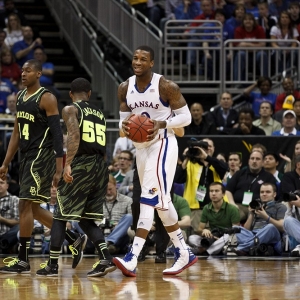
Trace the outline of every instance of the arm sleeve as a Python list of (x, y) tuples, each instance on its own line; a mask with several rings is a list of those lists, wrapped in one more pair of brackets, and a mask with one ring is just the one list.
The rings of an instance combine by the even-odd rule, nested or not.
[(289, 216), (293, 217), (293, 215), (292, 208), (289, 206), (287, 206), (287, 209), (285, 213), (285, 217), (284, 215), (285, 218)]
[(284, 100), (284, 96), (281, 94), (277, 96), (275, 104), (275, 112), (276, 112), (282, 109), (282, 105)]
[(239, 181), (240, 177), (240, 171), (237, 171), (228, 182), (226, 186), (226, 190), (227, 190), (232, 193), (233, 197), (234, 197), (234, 193), (236, 189), (237, 182)]
[(187, 105), (175, 110), (173, 110), (174, 116), (166, 121), (166, 128), (177, 128), (186, 126), (190, 124), (191, 122), (191, 114), (189, 109)]
[(132, 198), (131, 201), (127, 206), (127, 214), (132, 214)]
[(292, 192), (297, 189), (297, 185), (296, 187), (293, 179), (291, 175), (290, 177), (290, 172), (288, 172), (283, 175), (280, 185), (281, 189), (281, 195), (282, 197), (284, 193), (287, 193)]
[(203, 211), (202, 213), (200, 222), (202, 223), (206, 223), (205, 224), (208, 222), (207, 213), (207, 206), (204, 206)]
[(12, 48), (12, 51), (14, 55), (21, 50), (22, 50), (22, 46), (21, 48), (20, 43), (18, 43), (18, 42), (14, 44)]
[(228, 166), (227, 163), (224, 162), (219, 160), (218, 159), (213, 157), (207, 156), (206, 161), (210, 163), (209, 164), (213, 166), (215, 170), (221, 178), (223, 178), (228, 170)]
[(235, 224), (240, 223), (240, 217), (239, 210), (234, 206), (230, 204), (227, 204), (233, 206), (232, 209), (231, 220), (232, 224)]
[(59, 115), (51, 115), (53, 116), (48, 116), (48, 124), (53, 137), (53, 147), (56, 154), (56, 157), (63, 157), (64, 153), (63, 148), (63, 136), (60, 124), (60, 119)]
[(279, 220), (284, 219), (285, 214), (287, 210), (287, 207), (283, 204), (281, 205), (280, 206), (276, 214), (276, 220)]
[(185, 168), (184, 170), (181, 165), (177, 166), (174, 178), (174, 182), (179, 183), (185, 183), (186, 181), (187, 176), (187, 172)]

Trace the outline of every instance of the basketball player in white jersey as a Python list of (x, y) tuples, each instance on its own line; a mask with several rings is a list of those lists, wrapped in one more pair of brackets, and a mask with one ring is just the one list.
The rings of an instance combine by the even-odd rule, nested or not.
[(173, 182), (178, 156), (178, 147), (175, 133), (191, 123), (191, 114), (177, 84), (166, 79), (162, 76), (151, 71), (154, 64), (154, 50), (147, 46), (140, 46), (135, 51), (133, 56), (132, 65), (135, 75), (119, 85), (118, 96), (120, 104), (120, 135), (129, 137), (129, 116), (133, 114), (146, 115), (152, 120), (154, 127), (148, 130), (147, 142), (141, 143), (134, 143), (136, 150), (136, 162), (142, 191), (140, 201), (140, 214), (136, 234), (131, 249), (123, 259), (114, 257), (113, 261), (126, 277), (136, 277), (137, 258), (144, 244), (153, 221), (154, 209), (156, 209), (172, 241), (176, 248), (175, 261), (172, 267), (164, 270), (163, 275), (174, 275), (179, 273), (196, 262), (197, 258), (189, 249), (185, 243), (178, 222), (178, 218), (170, 196), (170, 190)]

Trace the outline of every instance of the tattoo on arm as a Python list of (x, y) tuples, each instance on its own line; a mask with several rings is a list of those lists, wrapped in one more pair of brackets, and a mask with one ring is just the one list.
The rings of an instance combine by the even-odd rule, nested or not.
[(77, 118), (76, 110), (78, 110), (74, 107), (72, 107), (68, 106), (70, 107), (65, 107), (62, 112), (62, 116), (64, 120), (67, 127), (68, 134), (67, 141), (67, 146), (66, 165), (70, 165), (74, 158), (78, 150), (79, 145), (80, 141), (80, 135), (79, 124)]
[(186, 105), (186, 101), (181, 93), (179, 86), (175, 83), (173, 81), (167, 80), (163, 77), (161, 77), (159, 84), (159, 91), (160, 95), (163, 100), (164, 101), (169, 103), (171, 108), (174, 110), (182, 107)]

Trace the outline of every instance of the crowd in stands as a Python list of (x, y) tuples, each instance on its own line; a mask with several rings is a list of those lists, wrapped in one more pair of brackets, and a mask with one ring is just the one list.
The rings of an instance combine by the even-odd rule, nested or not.
[[(205, 75), (205, 80), (219, 80), (220, 75), (219, 69), (221, 56), (221, 52), (218, 48), (220, 40), (224, 41), (235, 39), (240, 41), (228, 44), (229, 48), (224, 59), (226, 66), (226, 70), (231, 70), (232, 76), (228, 72), (226, 77), (231, 76), (231, 81), (239, 82), (232, 87), (242, 87), (241, 82), (250, 80), (248, 72), (250, 69), (254, 80), (259, 76), (270, 77), (281, 74), (296, 74), (298, 62), (298, 49), (300, 38), (300, 20), (299, 16), (300, 6), (298, 1), (260, 0), (221, 1), (209, 0), (127, 0), (132, 7), (146, 16), (164, 33), (165, 25), (168, 20), (189, 20), (185, 23), (172, 23), (172, 26), (182, 26), (187, 25), (189, 29), (174, 29), (172, 33), (178, 33), (177, 37), (172, 36), (172, 40), (178, 39), (177, 47), (181, 45), (186, 49), (186, 56), (184, 60), (187, 66), (182, 73)], [(206, 20), (220, 22), (218, 23), (204, 22)], [(268, 51), (260, 48), (268, 47)], [(189, 40), (181, 42), (184, 38)]]
[(33, 32), (33, 28), (28, 25), (29, 23), (25, 18), (23, 13), (18, 10), (15, 6), (14, 1), (10, 0), (6, 0), (2, 11), (0, 11), (0, 56), (1, 60), (0, 79), (0, 113), (4, 114), (7, 108), (7, 97), (12, 94), (15, 94), (22, 89), (21, 74), (21, 69), (23, 65), (27, 60), (35, 58), (41, 61), (43, 66), (41, 85), (52, 91), (59, 98), (59, 91), (55, 88), (53, 79), (54, 71), (54, 65), (50, 62), (47, 61), (47, 55), (38, 32)]

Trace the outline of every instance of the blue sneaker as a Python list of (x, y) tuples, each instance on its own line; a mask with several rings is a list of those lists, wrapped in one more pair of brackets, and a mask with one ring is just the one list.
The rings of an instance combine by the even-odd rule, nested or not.
[(136, 255), (134, 255), (131, 251), (127, 253), (123, 259), (117, 257), (113, 258), (113, 262), (116, 266), (118, 268), (122, 271), (123, 275), (127, 277), (136, 277), (136, 273), (137, 259)]
[(189, 248), (184, 250), (177, 248), (175, 248), (175, 253), (174, 255), (175, 261), (172, 267), (163, 271), (163, 275), (174, 275), (178, 274), (198, 261), (198, 258), (193, 254)]

